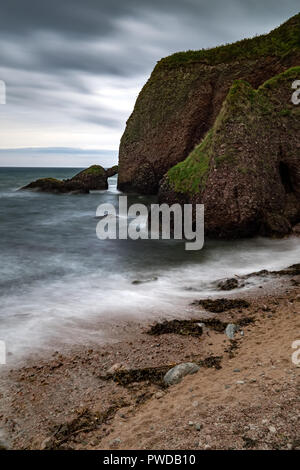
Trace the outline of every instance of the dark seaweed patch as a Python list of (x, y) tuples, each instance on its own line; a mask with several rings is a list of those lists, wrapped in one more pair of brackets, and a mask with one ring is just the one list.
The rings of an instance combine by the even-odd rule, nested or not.
[(73, 436), (82, 432), (88, 432), (92, 431), (96, 429), (103, 424), (107, 422), (107, 420), (113, 417), (119, 408), (125, 406), (127, 403), (122, 402), (117, 405), (111, 405), (108, 409), (101, 413), (93, 413), (89, 410), (85, 409), (82, 411), (72, 420), (54, 427), (51, 435), (47, 444), (45, 448), (48, 450), (55, 450), (59, 449), (63, 447), (65, 450), (65, 443)]
[(247, 308), (251, 305), (250, 304), (249, 302), (243, 299), (227, 299), (223, 298), (219, 299), (214, 299), (216, 300), (208, 299), (198, 300), (193, 302), (193, 305), (201, 305), (207, 310), (211, 312), (218, 313), (224, 312), (224, 311), (237, 308), (239, 309), (243, 308)]
[(174, 333), (180, 335), (188, 335), (197, 337), (203, 334), (202, 328), (199, 324), (199, 320), (177, 320), (165, 321), (161, 323), (157, 323), (152, 326), (146, 333), (150, 335), (158, 335)]
[(173, 364), (164, 366), (157, 367), (153, 367), (133, 369), (127, 370), (118, 370), (114, 373), (98, 377), (103, 380), (112, 380), (123, 386), (127, 386), (132, 383), (139, 382), (148, 382), (162, 386), (163, 386), (163, 378), (167, 371), (171, 368), (177, 364)]

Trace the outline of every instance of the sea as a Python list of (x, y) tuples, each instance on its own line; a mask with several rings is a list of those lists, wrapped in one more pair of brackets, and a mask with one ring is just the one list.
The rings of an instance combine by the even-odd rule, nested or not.
[[(0, 342), (6, 346), (7, 364), (13, 364), (22, 361), (33, 354), (47, 354), (57, 349), (84, 344), (97, 344), (113, 340), (108, 333), (107, 324), (123, 325), (127, 321), (152, 321), (163, 318), (183, 317), (189, 314), (192, 300), (210, 296), (221, 296), (215, 285), (217, 280), (264, 269), (277, 270), (300, 261), (300, 238), (277, 239), (257, 238), (230, 241), (206, 239), (203, 248), (198, 251), (185, 251), (185, 240), (99, 240), (96, 234), (97, 222), (96, 211), (99, 204), (110, 203), (118, 207), (117, 175), (109, 179), (109, 189), (88, 194), (50, 194), (18, 190), (24, 185), (41, 177), (69, 178), (79, 172), (81, 168), (15, 168), (1, 167), (0, 172)], [(130, 194), (127, 199), (129, 204), (137, 202), (151, 205), (155, 198)], [(257, 280), (253, 280), (240, 291), (250, 289)]]

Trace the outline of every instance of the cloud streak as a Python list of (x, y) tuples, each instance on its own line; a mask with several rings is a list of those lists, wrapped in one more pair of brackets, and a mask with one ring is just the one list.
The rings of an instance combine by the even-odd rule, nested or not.
[(287, 0), (283, 3), (273, 0), (260, 1), (256, 0), (184, 0), (72, 0), (46, 2), (39, 0), (11, 0), (1, 7), (0, 24), (0, 41), (1, 47), (0, 80), (5, 80), (7, 87), (7, 105), (0, 107), (0, 147), (54, 146), (117, 149), (119, 140), (139, 90), (157, 61), (164, 56), (180, 50), (205, 48), (266, 32), (275, 27), (297, 12), (298, 1)]

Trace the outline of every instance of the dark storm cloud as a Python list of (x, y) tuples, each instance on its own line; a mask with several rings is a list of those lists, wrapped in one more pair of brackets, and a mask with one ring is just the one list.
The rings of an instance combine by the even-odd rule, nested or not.
[[(0, 78), (6, 82), (11, 116), (24, 112), (29, 120), (28, 110), (38, 113), (42, 109), (55, 120), (55, 108), (60, 122), (65, 118), (68, 125), (71, 119), (115, 129), (123, 127), (130, 110), (118, 112), (116, 106), (111, 109), (104, 96), (94, 103), (84, 101), (96, 92), (95, 79), (105, 89), (107, 77), (111, 77), (112, 85), (117, 91), (123, 88), (123, 95), (128, 90), (138, 86), (144, 81), (155, 64), (161, 57), (180, 50), (205, 48), (266, 32), (298, 12), (298, 0), (287, 0), (283, 2), (274, 0), (104, 0), (11, 0), (1, 4), (0, 21)], [(114, 92), (110, 91), (113, 100)]]
[[(164, 33), (160, 39), (159, 45), (162, 53), (179, 50), (187, 46), (195, 49), (235, 39), (235, 30), (246, 36), (256, 23), (258, 31), (265, 25), (279, 23), (297, 12), (298, 0), (288, 0), (284, 2), (273, 0), (136, 0), (52, 0), (51, 2), (43, 0), (11, 0), (1, 7), (0, 22), (0, 37), (12, 45), (3, 49), (1, 65), (18, 68), (27, 67), (39, 68), (46, 71), (68, 69), (120, 75), (127, 75), (145, 70), (155, 54), (145, 52), (145, 47), (156, 44), (154, 28), (152, 38), (146, 33), (149, 26), (162, 28)], [(113, 51), (108, 48), (98, 51), (88, 46), (95, 41), (104, 41), (107, 45), (117, 43), (117, 47)], [(18, 45), (22, 48), (22, 53), (11, 51)], [(158, 25), (159, 15), (164, 15), (162, 25)], [(141, 27), (134, 30), (133, 21)], [(128, 30), (122, 29), (128, 20)], [(174, 24), (179, 29), (173, 30)], [(158, 53), (154, 59), (160, 58)], [(194, 36), (195, 41), (189, 41)]]

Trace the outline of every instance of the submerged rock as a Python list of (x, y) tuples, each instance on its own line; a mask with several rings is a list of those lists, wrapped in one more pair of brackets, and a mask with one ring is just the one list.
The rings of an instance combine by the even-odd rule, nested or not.
[(231, 290), (232, 290), (239, 287), (239, 283), (238, 279), (234, 278), (230, 278), (222, 281), (219, 281), (217, 287), (221, 290), (226, 290), (224, 291)]
[(138, 285), (150, 282), (157, 281), (158, 279), (158, 277), (154, 276), (153, 277), (146, 279), (137, 279), (132, 281), (133, 286), (134, 285)]
[(185, 375), (197, 373), (200, 368), (196, 363), (183, 363), (174, 367), (167, 372), (164, 377), (164, 383), (167, 385), (171, 385), (179, 383)]
[(106, 169), (99, 165), (94, 165), (80, 172), (70, 179), (60, 180), (53, 178), (41, 178), (21, 188), (23, 190), (30, 190), (53, 193), (88, 193), (92, 190), (104, 190), (108, 188)]

